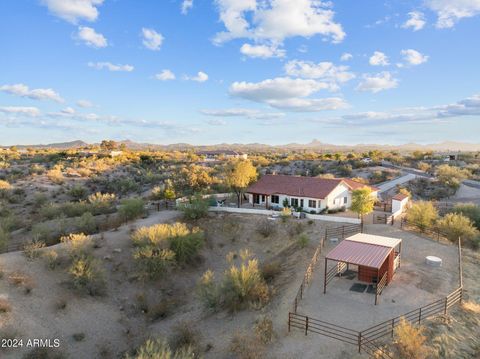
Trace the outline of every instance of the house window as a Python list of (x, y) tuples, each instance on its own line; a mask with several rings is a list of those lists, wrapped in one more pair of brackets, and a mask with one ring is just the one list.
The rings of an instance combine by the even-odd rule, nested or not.
[(262, 198), (262, 202), (265, 202), (265, 195), (262, 195), (261, 198)]
[(300, 202), (300, 207), (303, 208), (304, 206), (304, 199), (301, 199)]
[(317, 208), (317, 201), (315, 200), (309, 200), (308, 205), (309, 203), (309, 208)]
[(271, 203), (278, 204), (279, 204), (279, 196), (277, 195), (272, 195), (271, 198)]
[(291, 202), (290, 203), (292, 207), (298, 207), (298, 198), (291, 198)]
[(346, 197), (344, 197), (344, 202), (343, 200), (344, 204), (348, 204), (347, 203), (348, 198)]

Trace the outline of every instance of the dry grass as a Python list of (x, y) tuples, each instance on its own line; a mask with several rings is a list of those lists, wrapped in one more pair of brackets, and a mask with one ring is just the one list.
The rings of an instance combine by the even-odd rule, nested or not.
[(235, 334), (231, 342), (230, 347), (230, 351), (236, 355), (238, 359), (260, 359), (265, 358), (265, 349), (263, 343), (254, 336), (247, 333), (239, 333), (241, 332)]
[(424, 327), (415, 327), (408, 322), (402, 317), (399, 324), (395, 330), (395, 336), (394, 347), (401, 358), (418, 359), (426, 359), (431, 353), (431, 349), (426, 344), (427, 337), (424, 334)]
[(13, 285), (18, 287), (22, 287), (24, 289), (26, 294), (30, 293), (34, 286), (34, 282), (31, 276), (28, 275), (22, 272), (17, 271), (9, 274), (8, 278), (8, 282)]
[(462, 308), (468, 311), (472, 312), (476, 314), (480, 314), (480, 304), (476, 303), (472, 301), (467, 301), (469, 302), (463, 302), (462, 304)]
[(9, 302), (6, 298), (0, 298), (0, 314), (10, 312), (11, 310), (11, 306)]

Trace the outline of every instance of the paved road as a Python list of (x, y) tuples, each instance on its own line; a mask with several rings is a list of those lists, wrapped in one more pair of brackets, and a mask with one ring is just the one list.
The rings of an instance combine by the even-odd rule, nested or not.
[(417, 175), (410, 173), (407, 174), (396, 178), (378, 185), (375, 186), (380, 189), (379, 192), (381, 193), (385, 192), (397, 186), (398, 185), (408, 182), (416, 178), (418, 176)]

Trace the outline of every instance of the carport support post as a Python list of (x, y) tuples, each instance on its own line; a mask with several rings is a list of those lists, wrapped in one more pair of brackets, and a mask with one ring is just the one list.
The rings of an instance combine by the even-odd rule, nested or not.
[(326, 286), (327, 282), (326, 284), (327, 270), (327, 258), (325, 258), (324, 273), (324, 295), (326, 292)]

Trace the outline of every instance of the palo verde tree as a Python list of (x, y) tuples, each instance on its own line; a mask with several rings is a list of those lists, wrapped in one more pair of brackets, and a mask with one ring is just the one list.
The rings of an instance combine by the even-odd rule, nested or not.
[(368, 187), (362, 187), (364, 188), (357, 189), (352, 192), (352, 204), (350, 209), (361, 217), (362, 222), (363, 224), (363, 216), (372, 212), (374, 207), (375, 199), (372, 195), (372, 190)]
[(256, 179), (257, 175), (257, 170), (250, 161), (246, 160), (238, 160), (234, 161), (227, 166), (226, 177), (226, 184), (236, 193), (237, 197), (237, 202), (239, 208), (241, 203), (241, 198), (244, 192), (244, 191), (251, 182)]

